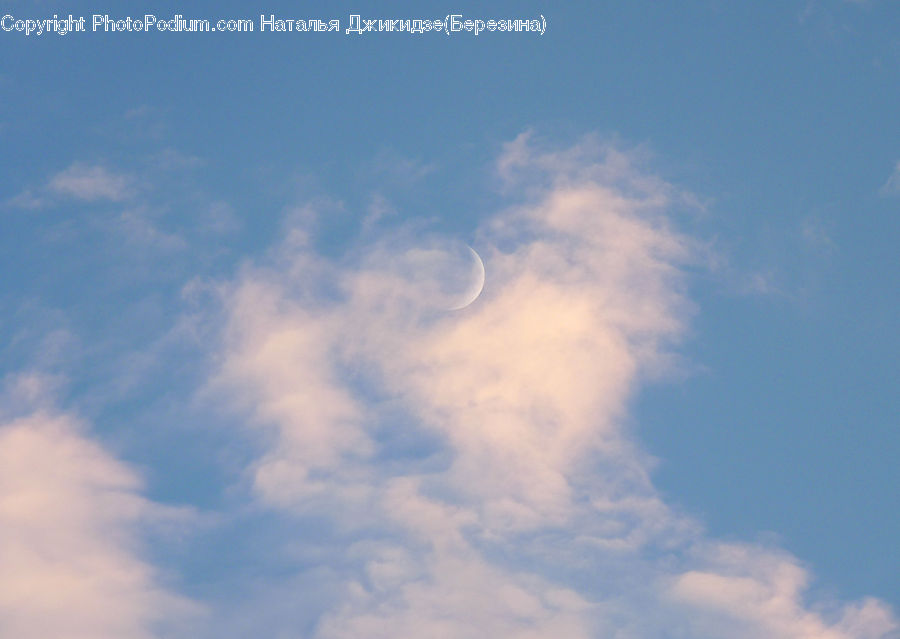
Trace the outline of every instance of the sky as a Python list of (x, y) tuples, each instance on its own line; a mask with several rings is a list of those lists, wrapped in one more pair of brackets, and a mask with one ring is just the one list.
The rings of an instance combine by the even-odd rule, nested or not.
[[(122, 8), (121, 3), (0, 0), (0, 595), (0, 639), (343, 638), (883, 639), (900, 637), (900, 120), (900, 5), (893, 0), (415, 3), (164, 2)], [(94, 16), (144, 21), (148, 12), (158, 19), (250, 20), (253, 32), (93, 31)], [(333, 31), (260, 31), (266, 19), (340, 21)], [(85, 19), (85, 31), (24, 33), (53, 15)], [(377, 19), (442, 22), (426, 33), (378, 30)], [(540, 30), (488, 30), (487, 22), (519, 19)], [(468, 20), (485, 22), (481, 34), (461, 27)]]

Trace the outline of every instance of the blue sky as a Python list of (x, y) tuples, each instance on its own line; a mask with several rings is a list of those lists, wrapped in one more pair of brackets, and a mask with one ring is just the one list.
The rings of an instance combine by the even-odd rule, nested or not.
[[(898, 434), (900, 242), (900, 5), (890, 1), (499, 3), (353, 5), (227, 2), (128, 8), (85, 2), (0, 3), (13, 20), (97, 14), (255, 20), (257, 33), (0, 33), (0, 528), (0, 636), (235, 637), (473, 636), (546, 637), (895, 637), (900, 600)], [(547, 33), (345, 33), (351, 13), (370, 18), (547, 18)], [(259, 15), (341, 20), (339, 33), (259, 33)], [(481, 297), (460, 311), (435, 292), (472, 286), (464, 245), (478, 250), (487, 272)]]

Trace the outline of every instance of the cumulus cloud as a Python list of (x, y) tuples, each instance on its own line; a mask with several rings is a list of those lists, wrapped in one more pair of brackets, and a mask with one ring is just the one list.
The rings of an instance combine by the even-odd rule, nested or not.
[[(140, 482), (134, 472), (86, 435), (81, 424), (70, 416), (45, 408), (36, 408), (26, 415), (0, 419), (0, 636), (19, 639), (116, 637), (126, 639), (143, 639), (158, 636), (160, 628), (197, 611), (194, 605), (168, 591), (156, 570), (142, 557), (140, 529), (181, 517), (178, 513), (155, 505), (140, 496)], [(29, 403), (41, 393), (39, 379), (24, 378), (14, 383), (16, 394), (30, 395)]]
[(697, 256), (693, 242), (673, 228), (669, 210), (681, 199), (676, 189), (636, 166), (634, 155), (591, 138), (564, 150), (544, 149), (525, 134), (506, 146), (496, 168), (511, 205), (483, 222), (473, 243), (483, 257), (488, 276), (482, 297), (464, 310), (450, 313), (423, 296), (421, 257), (436, 239), (401, 229), (340, 260), (318, 256), (302, 228), (290, 234), (268, 263), (250, 265), (222, 291), (227, 323), (214, 381), (258, 433), (263, 450), (250, 470), (254, 492), (262, 503), (285, 514), (328, 521), (343, 550), (317, 559), (339, 582), (330, 602), (316, 610), (315, 635), (322, 638), (355, 637), (806, 637), (810, 639), (886, 637), (898, 627), (888, 608), (876, 601), (845, 605), (806, 602), (807, 572), (794, 558), (770, 549), (717, 543), (707, 538), (699, 524), (665, 504), (650, 481), (652, 463), (628, 429), (627, 405), (642, 381), (671, 369), (674, 345), (685, 331), (692, 309), (686, 296), (684, 267)]

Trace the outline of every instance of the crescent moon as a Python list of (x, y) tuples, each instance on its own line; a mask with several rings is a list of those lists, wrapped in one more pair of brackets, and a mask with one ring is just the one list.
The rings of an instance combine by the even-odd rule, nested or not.
[(468, 248), (473, 259), (471, 274), (471, 283), (456, 305), (452, 306), (449, 310), (454, 311), (463, 309), (473, 303), (480, 295), (484, 286), (486, 273), (483, 262), (477, 252), (469, 246)]

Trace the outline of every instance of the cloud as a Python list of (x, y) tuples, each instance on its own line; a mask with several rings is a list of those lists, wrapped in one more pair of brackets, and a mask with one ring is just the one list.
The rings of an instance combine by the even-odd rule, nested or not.
[(4, 204), (15, 208), (35, 210), (57, 204), (61, 201), (72, 200), (89, 203), (105, 201), (112, 202), (122, 202), (134, 196), (134, 180), (129, 176), (112, 172), (103, 166), (76, 162), (48, 179), (45, 185), (36, 189), (28, 189), (6, 200)]
[(434, 172), (437, 167), (433, 164), (424, 162), (415, 158), (406, 157), (394, 151), (386, 149), (379, 153), (370, 167), (371, 172), (380, 178), (381, 183), (409, 185), (419, 181)]
[(482, 297), (461, 312), (445, 312), (424, 294), (420, 257), (443, 239), (401, 228), (338, 260), (316, 255), (303, 228), (291, 234), (267, 262), (248, 265), (222, 292), (226, 325), (212, 383), (257, 433), (262, 450), (248, 471), (259, 503), (287, 515), (326, 522), (340, 548), (319, 555), (305, 570), (328, 570), (337, 585), (313, 613), (316, 637), (660, 637), (664, 636), (853, 638), (889, 636), (898, 625), (883, 603), (807, 604), (807, 571), (788, 554), (752, 545), (723, 544), (708, 538), (698, 523), (664, 503), (649, 479), (652, 463), (628, 428), (627, 404), (642, 382), (672, 370), (675, 347), (694, 311), (686, 295), (685, 266), (697, 259), (698, 246), (674, 228), (668, 212), (681, 199), (678, 190), (640, 168), (634, 154), (590, 138), (566, 150), (546, 149), (525, 134), (508, 144), (496, 167), (511, 205), (483, 222), (473, 243), (484, 259), (488, 277)]
[(48, 184), (49, 190), (59, 196), (72, 198), (84, 201), (94, 201), (105, 200), (117, 202), (126, 199), (131, 193), (131, 180), (125, 176), (112, 173), (102, 166), (76, 163), (52, 177)]
[(6, 200), (3, 204), (15, 208), (30, 210), (34, 210), (42, 208), (47, 204), (46, 200), (29, 189), (28, 189)]
[(138, 208), (124, 211), (116, 220), (118, 229), (130, 243), (144, 247), (152, 247), (164, 251), (174, 252), (186, 249), (187, 243), (184, 238), (177, 234), (165, 232), (151, 222), (149, 212), (144, 209)]
[[(140, 496), (141, 485), (134, 472), (85, 435), (83, 427), (70, 416), (38, 407), (24, 416), (0, 419), (0, 623), (0, 636), (21, 639), (52, 637), (144, 639), (157, 636), (157, 630), (197, 611), (196, 606), (169, 592), (155, 569), (141, 557), (141, 530), (179, 519), (180, 513), (155, 505)], [(29, 395), (33, 403), (40, 394), (41, 380), (31, 377), (15, 380), (15, 395)]]
[(801, 238), (806, 246), (824, 252), (830, 252), (836, 250), (836, 244), (833, 238), (833, 232), (829, 227), (831, 226), (821, 219), (816, 217), (808, 216), (802, 220), (800, 230)]
[(880, 191), (881, 195), (890, 196), (900, 194), (900, 162), (898, 162), (894, 168), (894, 171), (881, 188)]
[(379, 193), (375, 193), (370, 198), (366, 213), (362, 225), (364, 230), (369, 231), (380, 221), (385, 218), (398, 215), (398, 211), (385, 196)]
[[(827, 609), (821, 614), (803, 608), (803, 593), (809, 578), (808, 573), (790, 556), (770, 550), (732, 544), (716, 544), (706, 549), (704, 561), (708, 562), (708, 567), (686, 571), (673, 580), (669, 595), (696, 609), (691, 621), (692, 628), (706, 636), (768, 637), (789, 639), (799, 637), (831, 639), (896, 636), (897, 625), (885, 608), (872, 598), (858, 604)], [(834, 620), (829, 624), (824, 617)]]

